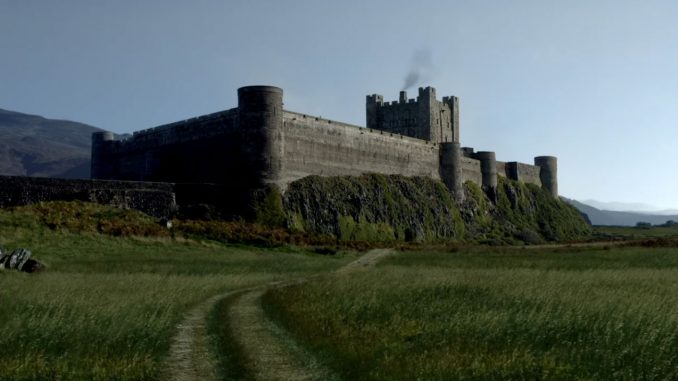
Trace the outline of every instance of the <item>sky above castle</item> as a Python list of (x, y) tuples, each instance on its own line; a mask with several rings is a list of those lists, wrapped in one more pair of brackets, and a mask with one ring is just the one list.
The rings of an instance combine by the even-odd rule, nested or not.
[(0, 108), (80, 121), (121, 134), (237, 106), (236, 89), (243, 85), (268, 84), (284, 88), (284, 108), (365, 126), (365, 94), (380, 93), (387, 100), (398, 100), (398, 92), (407, 86), (410, 98), (416, 97), (417, 86), (435, 86), (438, 96), (460, 96), (462, 145), (496, 152), (499, 160), (531, 163), (535, 155), (558, 155), (560, 194), (570, 198), (645, 203), (661, 208), (678, 208), (678, 177), (672, 174), (678, 166), (678, 25), (678, 1), (580, 1), (321, 1), (128, 0), (112, 1), (70, 0), (0, 0)]

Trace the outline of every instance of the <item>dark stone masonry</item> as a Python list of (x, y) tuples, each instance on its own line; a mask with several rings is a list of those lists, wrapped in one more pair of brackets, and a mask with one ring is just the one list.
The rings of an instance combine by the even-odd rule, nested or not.
[(277, 185), (283, 192), (291, 182), (309, 175), (332, 176), (358, 175), (365, 173), (396, 174), (407, 176), (424, 176), (443, 181), (458, 199), (464, 193), (459, 191), (464, 181), (472, 181), (486, 188), (495, 188), (498, 176), (540, 185), (557, 198), (557, 166), (555, 157), (536, 157), (535, 165), (497, 161), (494, 152), (476, 152), (471, 148), (459, 148), (459, 99), (452, 96), (437, 100), (434, 87), (420, 88), (417, 99), (409, 99), (403, 91), (398, 101), (384, 102), (381, 95), (368, 95), (366, 106), (367, 128), (352, 125), (283, 109), (283, 90), (270, 86), (251, 86), (238, 89), (238, 107), (228, 110), (137, 132), (126, 140), (114, 140), (112, 133), (100, 132), (93, 134), (92, 157), (92, 178), (140, 181), (215, 183), (230, 189), (230, 194), (247, 194), (266, 185)]
[(249, 86), (238, 89), (238, 107), (137, 132), (124, 140), (115, 140), (112, 132), (95, 132), (92, 137), (91, 180), (70, 180), (15, 177), (0, 177), (0, 207), (54, 200), (83, 200), (137, 209), (158, 217), (171, 216), (177, 209), (203, 205), (215, 206), (230, 215), (244, 215), (258, 190), (276, 186), (284, 192), (290, 183), (310, 175), (343, 176), (370, 173), (422, 176), (442, 181), (460, 203), (463, 199), (463, 182), (472, 181), (491, 193), (496, 189), (498, 176), (540, 185), (554, 197), (558, 196), (556, 158), (551, 156), (535, 157), (534, 165), (498, 161), (494, 152), (486, 151), (475, 152), (473, 148), (459, 146), (459, 99), (453, 96), (437, 100), (434, 87), (419, 88), (417, 99), (408, 99), (404, 90), (397, 101), (384, 102), (382, 95), (367, 95), (365, 128), (283, 109), (283, 90), (273, 86)]

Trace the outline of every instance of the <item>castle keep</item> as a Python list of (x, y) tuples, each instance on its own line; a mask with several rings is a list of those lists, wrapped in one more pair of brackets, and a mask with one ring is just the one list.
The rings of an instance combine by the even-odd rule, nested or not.
[(558, 196), (556, 158), (551, 156), (535, 157), (534, 165), (497, 161), (494, 152), (461, 148), (459, 140), (459, 102), (457, 97), (445, 97), (439, 102), (434, 87), (419, 88), (417, 99), (409, 99), (404, 91), (396, 102), (384, 102), (381, 95), (367, 95), (365, 128), (283, 109), (283, 90), (269, 86), (250, 86), (238, 89), (238, 107), (223, 111), (137, 132), (131, 138), (116, 140), (111, 132), (93, 133), (91, 178), (179, 183), (211, 183), (226, 189), (228, 194), (243, 195), (273, 184), (284, 190), (291, 182), (309, 175), (332, 176), (359, 175), (365, 173), (397, 174), (407, 176), (425, 176), (443, 181), (459, 201), (463, 199), (462, 183), (471, 180), (489, 191), (496, 188), (498, 176), (539, 185), (554, 196)]

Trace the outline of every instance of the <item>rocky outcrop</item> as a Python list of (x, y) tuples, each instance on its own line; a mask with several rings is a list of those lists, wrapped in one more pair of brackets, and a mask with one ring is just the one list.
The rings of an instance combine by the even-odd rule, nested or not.
[(467, 182), (464, 186), (465, 200), (460, 206), (455, 202), (451, 194), (441, 182), (427, 178), (419, 177), (412, 178), (394, 175), (389, 176), (373, 174), (354, 177), (328, 177), (310, 176), (294, 182), (288, 188), (283, 197), (283, 204), (288, 227), (302, 231), (331, 234), (342, 240), (386, 241), (391, 240), (431, 242), (449, 240), (461, 240), (485, 243), (538, 243), (546, 241), (570, 241), (583, 239), (590, 234), (590, 227), (576, 210), (537, 186), (500, 178), (497, 188), (491, 190), (492, 201), (475, 183)]

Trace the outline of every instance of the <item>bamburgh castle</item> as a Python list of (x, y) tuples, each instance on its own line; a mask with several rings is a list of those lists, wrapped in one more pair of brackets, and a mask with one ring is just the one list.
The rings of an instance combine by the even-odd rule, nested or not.
[(382, 95), (368, 95), (366, 105), (366, 128), (295, 112), (283, 110), (283, 89), (270, 86), (249, 86), (238, 89), (238, 107), (223, 111), (137, 132), (127, 139), (115, 140), (111, 132), (98, 132), (93, 135), (91, 172), (93, 179), (123, 180), (153, 182), (216, 184), (234, 194), (244, 194), (273, 184), (284, 190), (291, 182), (309, 175), (332, 176), (357, 175), (365, 173), (398, 174), (406, 176), (424, 176), (443, 181), (460, 202), (463, 198), (463, 182), (472, 181), (489, 190), (496, 188), (498, 176), (540, 185), (557, 198), (557, 161), (553, 156), (539, 156), (534, 159), (534, 165), (497, 161), (494, 152), (460, 148), (459, 103), (457, 96), (444, 97), (440, 102), (433, 87), (419, 88), (417, 99), (409, 99), (404, 90), (397, 101), (384, 102)]

